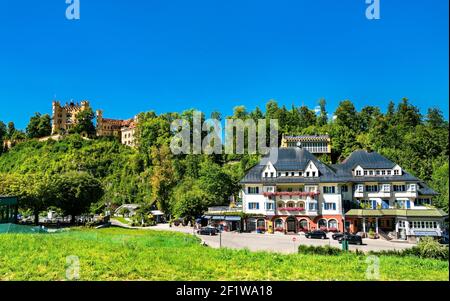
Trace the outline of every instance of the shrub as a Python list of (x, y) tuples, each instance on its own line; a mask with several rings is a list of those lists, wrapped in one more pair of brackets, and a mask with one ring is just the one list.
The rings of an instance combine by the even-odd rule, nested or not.
[(400, 250), (371, 251), (368, 253), (373, 255), (400, 256), (414, 256), (424, 258), (447, 260), (449, 259), (449, 250), (448, 246), (444, 246), (440, 245), (437, 241), (430, 237), (424, 237), (419, 241), (418, 245), (408, 249)]
[(424, 237), (420, 239), (420, 240), (417, 246), (412, 248), (412, 252), (416, 253), (419, 257), (426, 258), (431, 258), (447, 260), (449, 259), (449, 248), (440, 244), (440, 243), (431, 237)]
[(298, 249), (298, 253), (305, 254), (326, 255), (338, 255), (342, 254), (342, 253), (341, 249), (335, 247), (327, 246), (315, 246), (299, 245)]

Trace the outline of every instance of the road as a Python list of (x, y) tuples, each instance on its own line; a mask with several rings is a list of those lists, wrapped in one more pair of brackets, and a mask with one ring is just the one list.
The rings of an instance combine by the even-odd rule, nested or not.
[[(308, 239), (301, 235), (268, 234), (246, 233), (223, 232), (221, 236), (221, 246), (234, 249), (242, 249), (246, 248), (252, 251), (268, 251), (282, 253), (296, 253), (297, 249), (300, 244), (306, 245), (321, 246), (329, 245), (335, 247), (341, 248), (339, 243), (331, 238), (323, 240), (319, 239)], [(360, 250), (365, 252), (370, 251), (393, 250), (400, 250), (413, 247), (414, 244), (403, 242), (395, 242), (378, 239), (363, 239), (363, 245), (359, 246), (353, 245), (348, 246), (350, 250)], [(161, 224), (147, 229), (158, 230), (174, 231), (193, 234), (193, 229), (190, 227), (171, 227), (167, 224)], [(217, 249), (220, 244), (220, 236), (207, 236), (201, 235), (200, 238), (208, 245)], [(295, 241), (292, 240), (295, 236)]]

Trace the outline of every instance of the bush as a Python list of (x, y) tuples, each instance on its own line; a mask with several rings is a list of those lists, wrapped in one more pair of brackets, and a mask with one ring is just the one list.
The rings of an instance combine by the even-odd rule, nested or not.
[(439, 244), (436, 240), (431, 237), (424, 237), (419, 241), (418, 245), (411, 248), (406, 249), (402, 250), (396, 250), (376, 251), (370, 251), (369, 253), (374, 255), (399, 256), (414, 256), (422, 258), (429, 258), (434, 259), (449, 260), (449, 250), (448, 246), (444, 246)]
[(326, 255), (338, 255), (342, 254), (342, 253), (341, 249), (335, 247), (327, 246), (315, 246), (299, 245), (298, 249), (298, 253), (305, 254)]
[(449, 259), (449, 248), (440, 244), (440, 243), (431, 237), (425, 237), (421, 238), (417, 246), (412, 248), (411, 251), (420, 257), (425, 258), (431, 258), (447, 260)]

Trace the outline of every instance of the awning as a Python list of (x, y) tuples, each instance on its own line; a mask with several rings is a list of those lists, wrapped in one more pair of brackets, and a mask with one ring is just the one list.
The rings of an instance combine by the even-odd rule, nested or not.
[(212, 216), (212, 218), (210, 219), (215, 220), (224, 220), (225, 218), (225, 216)]
[(225, 219), (227, 221), (240, 221), (241, 219), (241, 217), (239, 216), (226, 216)]

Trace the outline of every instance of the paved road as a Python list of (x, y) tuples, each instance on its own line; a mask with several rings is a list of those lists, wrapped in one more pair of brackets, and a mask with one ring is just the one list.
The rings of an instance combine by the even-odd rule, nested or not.
[[(221, 240), (222, 247), (237, 249), (241, 249), (246, 248), (252, 251), (269, 251), (283, 253), (296, 253), (299, 244), (319, 246), (329, 245), (336, 247), (340, 247), (339, 243), (331, 238), (323, 240), (317, 239), (308, 239), (301, 235), (267, 234), (245, 233), (223, 232)], [(375, 240), (371, 239), (363, 239), (364, 244), (360, 246), (352, 245), (349, 246), (350, 250), (354, 250), (358, 249), (362, 251), (399, 250), (412, 247), (415, 244), (388, 241), (380, 239)], [(164, 230), (181, 232), (193, 234), (193, 229), (190, 227), (171, 227), (167, 224), (161, 224), (148, 228), (154, 230)], [(203, 236), (198, 236), (211, 247), (218, 248), (220, 244), (220, 236)], [(292, 241), (295, 236), (296, 242)]]

